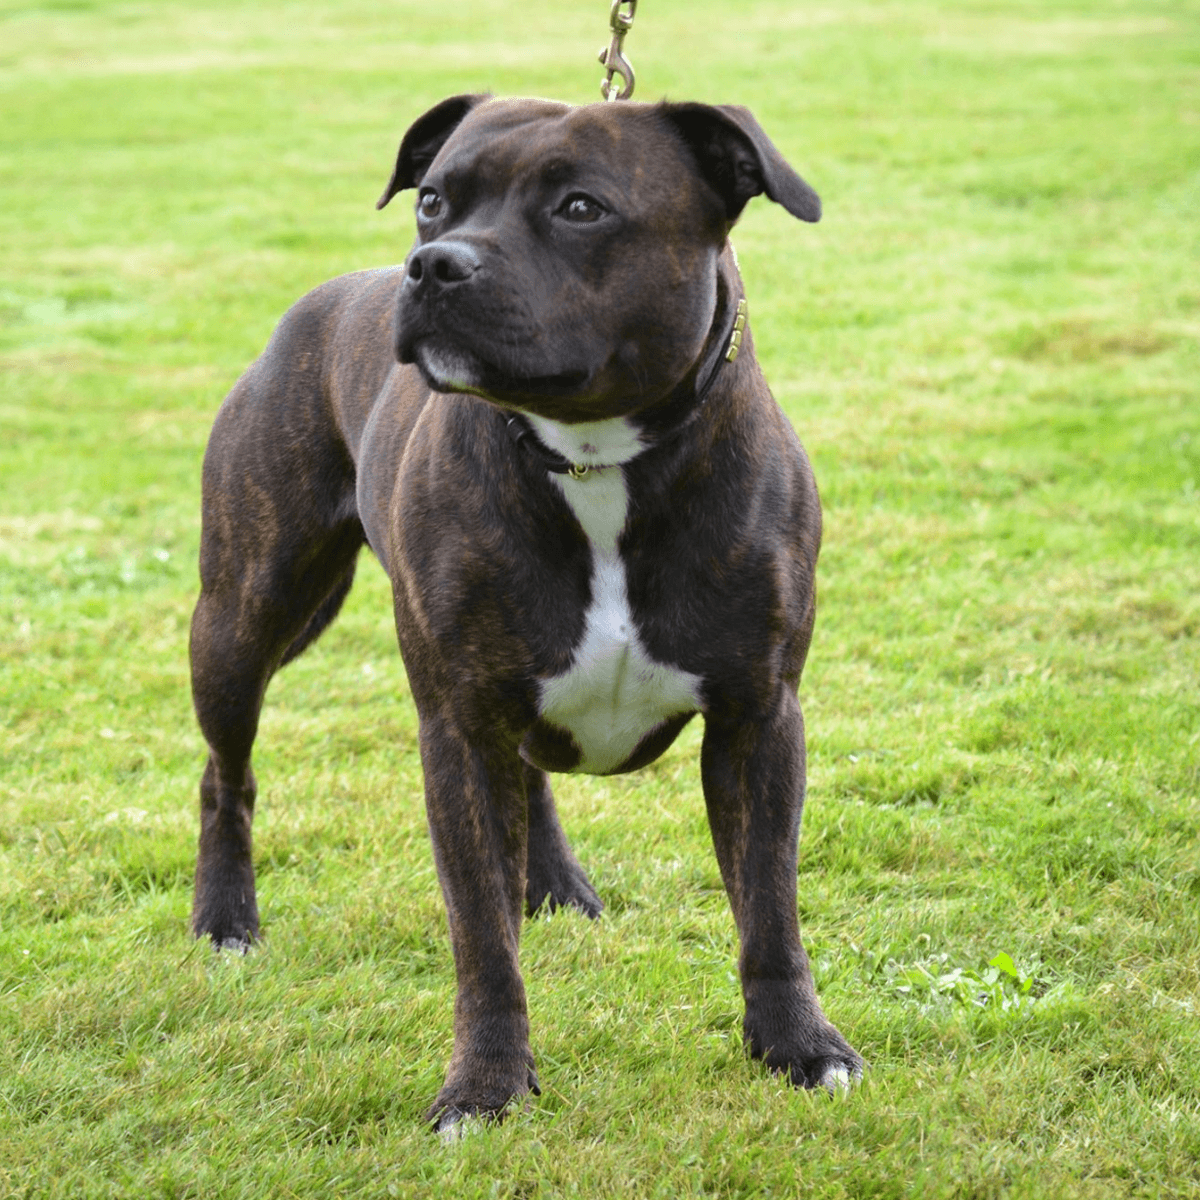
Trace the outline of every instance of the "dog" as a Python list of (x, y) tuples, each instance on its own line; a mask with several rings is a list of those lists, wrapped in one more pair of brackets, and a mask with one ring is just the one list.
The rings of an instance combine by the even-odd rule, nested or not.
[(715, 851), (738, 931), (747, 1050), (797, 1086), (839, 1089), (861, 1075), (863, 1061), (821, 1011), (797, 925), (797, 845), (805, 788), (805, 734), (797, 690), (813, 627), (821, 513), (810, 463), (757, 366), (730, 231), (749, 199), (762, 193), (805, 222), (820, 219), (820, 202), (745, 108), (691, 103), (581, 105), (461, 94), (433, 106), (405, 134), (379, 206), (416, 187), (417, 239), (403, 266), (348, 274), (318, 287), (292, 307), (219, 410), (204, 459), (199, 596), (190, 635), (194, 706), (210, 752), (201, 783), (201, 820), (192, 930), (222, 948), (246, 948), (259, 934), (250, 833), (256, 790), (250, 758), (267, 681), (332, 622), (351, 585), (359, 549), (368, 543), (390, 577), (399, 642), (417, 710), (428, 819), (457, 972), (453, 1055), (428, 1119), (444, 1132), (468, 1117), (494, 1118), (538, 1088), (517, 947), (523, 912), (570, 905), (595, 918), (603, 906), (559, 824), (547, 772), (615, 773), (636, 770), (661, 755), (695, 714), (704, 714), (701, 780)]

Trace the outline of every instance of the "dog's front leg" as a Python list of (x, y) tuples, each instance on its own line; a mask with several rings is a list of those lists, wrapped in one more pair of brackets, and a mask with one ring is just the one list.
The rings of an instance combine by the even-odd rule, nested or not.
[(741, 943), (739, 966), (745, 1003), (744, 1036), (750, 1053), (800, 1086), (835, 1088), (861, 1075), (862, 1060), (822, 1012), (800, 937), (796, 905), (797, 844), (805, 789), (804, 724), (796, 695), (782, 682), (772, 711), (753, 720), (740, 716), (707, 715), (702, 752), (702, 774), (707, 810), (719, 864), (731, 904)]
[(444, 1084), (427, 1115), (443, 1131), (469, 1116), (498, 1117), (513, 1099), (539, 1090), (530, 1045), (525, 992), (518, 965), (518, 945), (524, 899), (528, 812), (524, 779), (515, 747), (470, 739), (448, 714), (421, 715), (421, 746), (429, 823), (439, 878), (446, 904), (457, 979), (454, 1019), (454, 1048)]

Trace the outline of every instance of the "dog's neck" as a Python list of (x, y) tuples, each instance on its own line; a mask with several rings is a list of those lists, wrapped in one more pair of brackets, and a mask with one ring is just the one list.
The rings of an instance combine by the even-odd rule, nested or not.
[(517, 448), (533, 456), (548, 472), (580, 479), (591, 470), (623, 465), (641, 453), (677, 435), (698, 417), (727, 364), (737, 362), (746, 322), (746, 304), (731, 246), (732, 269), (727, 273), (719, 269), (713, 321), (696, 363), (668, 398), (648, 414), (639, 414), (639, 419), (617, 418), (606, 421), (566, 424), (523, 413), (505, 415), (505, 429)]

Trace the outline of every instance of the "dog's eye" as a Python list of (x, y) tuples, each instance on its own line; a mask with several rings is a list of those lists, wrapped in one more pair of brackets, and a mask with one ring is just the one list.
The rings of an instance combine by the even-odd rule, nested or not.
[(590, 197), (580, 194), (573, 194), (566, 199), (558, 210), (560, 215), (570, 222), (583, 224), (588, 223), (595, 223), (605, 216), (607, 211), (601, 204)]
[(417, 210), (419, 218), (423, 220), (430, 220), (436, 218), (442, 212), (443, 202), (441, 196), (435, 191), (430, 188), (421, 192), (418, 201)]

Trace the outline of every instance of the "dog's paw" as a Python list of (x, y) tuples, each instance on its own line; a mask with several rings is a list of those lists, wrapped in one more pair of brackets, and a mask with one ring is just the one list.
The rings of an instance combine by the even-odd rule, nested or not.
[(434, 1125), (434, 1130), (443, 1144), (452, 1145), (484, 1130), (487, 1123), (480, 1117), (452, 1108), (443, 1111)]
[(824, 1069), (818, 1084), (833, 1095), (849, 1092), (854, 1084), (862, 1079), (863, 1067), (861, 1063), (855, 1068), (841, 1062), (835, 1062)]
[(473, 1084), (462, 1071), (452, 1083), (449, 1079), (426, 1114), (426, 1118), (443, 1142), (455, 1142), (486, 1125), (502, 1120), (529, 1096), (542, 1094), (531, 1059), (522, 1065), (507, 1085), (493, 1070), (485, 1081)]
[(822, 1089), (833, 1095), (848, 1093), (863, 1077), (864, 1060), (837, 1035), (842, 1045), (828, 1053), (808, 1052), (778, 1053), (773, 1048), (761, 1056), (770, 1070), (787, 1077), (792, 1086), (811, 1090)]
[(244, 956), (250, 953), (255, 944), (254, 940), (248, 936), (230, 936), (219, 940), (214, 937), (211, 941), (214, 953), (229, 953)]
[[(847, 1092), (863, 1076), (864, 1060), (811, 1001), (804, 1005), (802, 992), (783, 985), (770, 989), (760, 986), (760, 1004), (748, 1009), (743, 1028), (745, 1044), (751, 1057), (762, 1060), (771, 1071), (786, 1076), (792, 1085), (807, 1089), (823, 1089), (832, 1094)], [(764, 998), (776, 1003), (763, 1003)]]
[(224, 887), (206, 886), (198, 887), (192, 910), (191, 924), (192, 932), (197, 939), (209, 939), (218, 951), (228, 950), (244, 953), (259, 937), (259, 921), (252, 880), (248, 886)]
[(583, 869), (577, 862), (559, 864), (558, 869), (548, 870), (531, 862), (528, 868), (526, 892), (526, 912), (530, 918), (543, 908), (552, 913), (558, 908), (569, 906), (578, 909), (591, 919), (599, 918), (604, 906)]
[(258, 942), (258, 930), (256, 925), (252, 925), (244, 920), (230, 919), (228, 917), (205, 920), (201, 915), (193, 919), (192, 932), (198, 940), (208, 939), (215, 951), (245, 954)]

